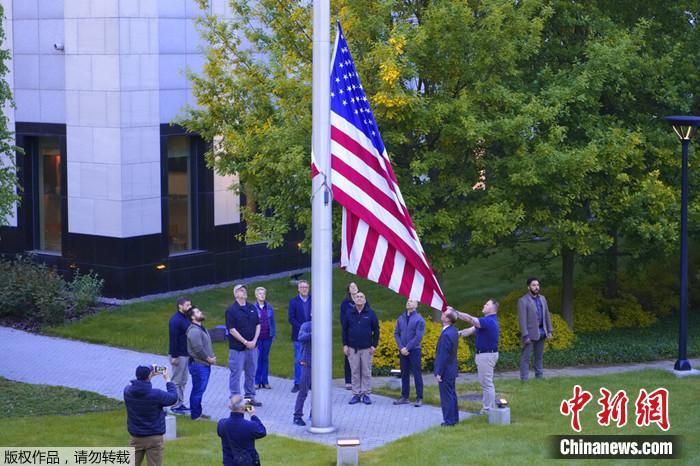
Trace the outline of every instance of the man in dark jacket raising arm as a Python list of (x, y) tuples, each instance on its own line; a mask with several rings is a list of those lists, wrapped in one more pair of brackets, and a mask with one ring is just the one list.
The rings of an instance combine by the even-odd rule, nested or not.
[(145, 455), (149, 466), (158, 466), (162, 464), (164, 451), (163, 436), (165, 432), (165, 413), (163, 408), (174, 404), (179, 400), (175, 385), (170, 380), (166, 368), (162, 368), (162, 375), (166, 382), (167, 392), (152, 388), (151, 380), (157, 373), (150, 366), (139, 366), (136, 370), (136, 378), (124, 390), (124, 399), (127, 411), (127, 424), (128, 430), (131, 435), (130, 446), (135, 448), (135, 465), (140, 466)]

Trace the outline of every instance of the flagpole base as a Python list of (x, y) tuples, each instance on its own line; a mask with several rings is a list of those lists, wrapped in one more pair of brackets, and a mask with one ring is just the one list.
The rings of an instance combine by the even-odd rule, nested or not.
[(333, 433), (337, 431), (337, 429), (335, 426), (321, 427), (317, 427), (311, 426), (309, 427), (308, 427), (307, 431), (314, 434), (328, 434)]

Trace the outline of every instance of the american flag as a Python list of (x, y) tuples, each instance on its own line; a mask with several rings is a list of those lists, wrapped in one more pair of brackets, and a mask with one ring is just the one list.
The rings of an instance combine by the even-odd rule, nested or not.
[[(378, 283), (403, 295), (440, 310), (446, 309), (446, 301), (418, 238), (398, 185), (371, 109), (353, 62), (346, 40), (338, 23), (330, 77), (331, 167), (332, 192), (335, 200), (343, 207), (342, 223), (341, 265), (349, 272)], [(318, 173), (312, 159), (312, 174)]]

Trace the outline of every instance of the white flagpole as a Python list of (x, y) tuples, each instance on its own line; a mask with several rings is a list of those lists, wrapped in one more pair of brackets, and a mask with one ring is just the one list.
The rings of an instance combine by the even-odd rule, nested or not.
[(332, 421), (332, 315), (332, 207), (330, 187), (330, 11), (330, 0), (316, 0), (313, 4), (313, 41), (312, 112), (312, 149), (319, 173), (312, 181), (312, 269), (311, 276), (313, 297), (312, 302), (312, 423), (308, 430), (313, 433), (323, 434), (335, 431)]

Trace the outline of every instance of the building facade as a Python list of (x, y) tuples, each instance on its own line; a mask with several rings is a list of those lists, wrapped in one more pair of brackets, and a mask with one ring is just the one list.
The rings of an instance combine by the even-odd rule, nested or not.
[[(5, 11), (5, 47), (13, 53), (8, 78), (17, 107), (4, 110), (15, 131), (16, 144), (24, 150), (16, 157), (22, 197), (9, 226), (0, 228), (0, 252), (6, 255), (29, 252), (64, 273), (93, 270), (106, 280), (105, 296), (126, 298), (303, 267), (310, 261), (297, 248), (299, 238), (291, 234), (285, 246), (271, 251), (263, 244), (243, 244), (237, 237), (246, 229), (240, 218), (240, 197), (229, 189), (236, 179), (217, 175), (205, 165), (204, 155), (210, 142), (171, 123), (186, 105), (197, 106), (184, 70), (200, 71), (205, 59), (194, 19), (203, 13), (193, 0), (1, 0)], [(226, 0), (211, 0), (207, 13), (226, 15)]]

